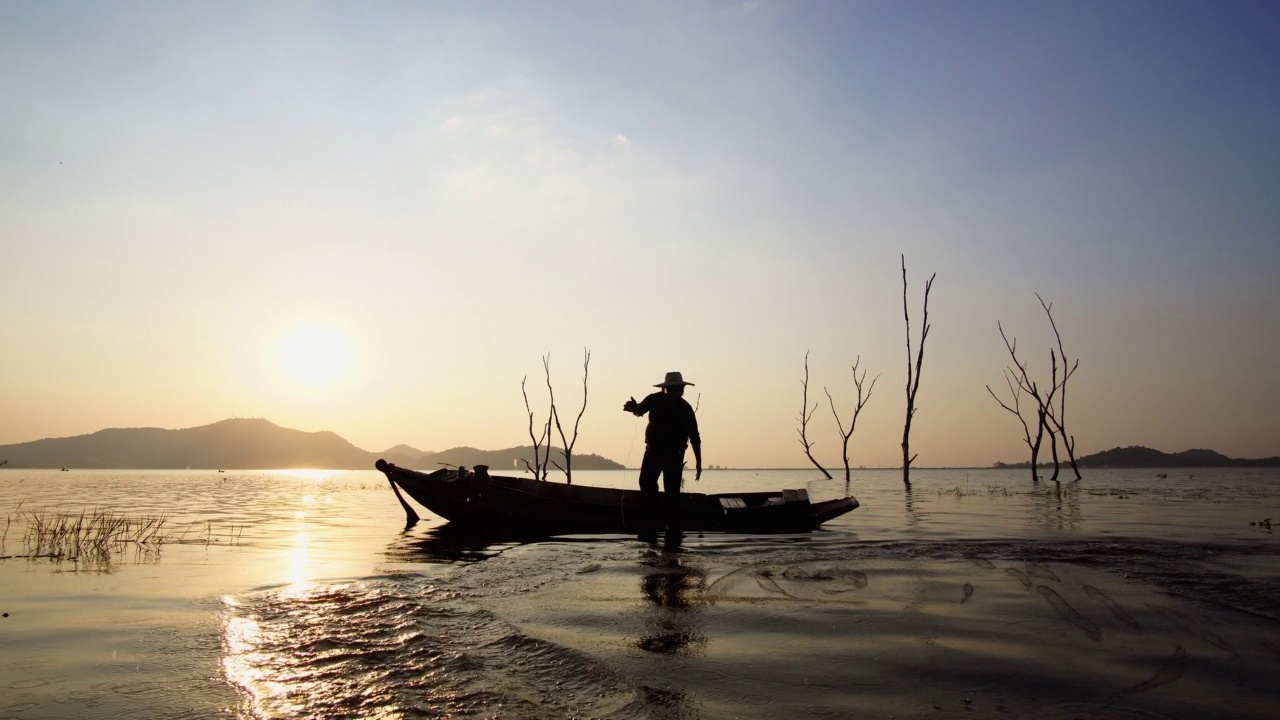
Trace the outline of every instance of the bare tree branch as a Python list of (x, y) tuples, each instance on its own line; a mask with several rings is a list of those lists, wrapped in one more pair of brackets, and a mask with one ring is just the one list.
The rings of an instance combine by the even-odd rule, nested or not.
[(1031, 452), (1031, 470), (1034, 482), (1038, 481), (1037, 468), (1038, 456), (1043, 436), (1043, 424), (1036, 422), (1036, 433), (1033, 439), (1031, 428), (1021, 410), (1021, 405), (1020, 401), (1023, 391), (1022, 385), (1014, 379), (1014, 373), (1010, 368), (1006, 368), (1003, 373), (1011, 398), (1012, 406), (1003, 401), (988, 385), (986, 388), (995, 401), (1004, 409), (1014, 415), (1019, 421), (1024, 431), (1024, 441)]
[(527, 460), (523, 460), (525, 467), (533, 472), (535, 479), (541, 479), (545, 477), (540, 451), (541, 444), (544, 439), (550, 444), (548, 435), (549, 427), (545, 427), (541, 438), (534, 436), (534, 414), (530, 405), (526, 387), (527, 383), (527, 374), (522, 380), (521, 386), (528, 417), (528, 430), (534, 453), (534, 460), (531, 468)]
[(558, 422), (558, 418), (549, 368), (549, 360), (550, 354), (549, 352), (542, 357), (546, 384), (548, 389), (550, 405), (548, 417), (545, 424), (544, 435), (547, 439), (547, 443), (544, 457), (542, 461), (542, 475), (541, 480), (546, 481), (550, 466), (551, 436), (551, 429), (553, 422)]
[(864, 383), (866, 376), (866, 369), (859, 377), (858, 370), (861, 356), (857, 356), (852, 367), (852, 371), (857, 397), (848, 429), (846, 430), (841, 420), (830, 392), (824, 387), (834, 417), (842, 438), (842, 455), (844, 464), (846, 484), (851, 483), (851, 469), (848, 450), (850, 439), (856, 427), (857, 420), (864, 406), (871, 396), (876, 382), (879, 376), (873, 378), (864, 395)]
[[(998, 322), (998, 329), (1013, 363), (1006, 370), (1019, 390), (1030, 395), (1036, 402), (1036, 418), (1037, 430), (1034, 444), (1029, 443), (1032, 453), (1032, 468), (1033, 482), (1038, 480), (1037, 468), (1038, 454), (1044, 434), (1048, 432), (1056, 459), (1056, 436), (1051, 427), (1048, 418), (1055, 394), (1058, 389), (1056, 355), (1051, 351), (1052, 372), (1050, 389), (1047, 395), (1041, 392), (1040, 388), (1030, 377), (1026, 364), (1019, 359), (1016, 353), (1016, 339), (1010, 340), (1003, 329), (1002, 324)], [(1058, 474), (1056, 464), (1053, 478), (1056, 483)]]
[(1068, 379), (1074, 374), (1079, 365), (1078, 357), (1074, 363), (1070, 362), (1063, 347), (1062, 339), (1051, 312), (1052, 304), (1047, 304), (1037, 292), (1037, 298), (1045, 311), (1055, 336), (1058, 352), (1062, 360), (1064, 373), (1060, 385), (1057, 410), (1050, 406), (1048, 418), (1062, 438), (1076, 481), (1082, 478), (1074, 455), (1075, 443), (1074, 436), (1068, 434), (1065, 427), (1066, 395), (1066, 387)]
[(1060, 389), (1057, 377), (1058, 371), (1056, 353), (1051, 349), (1050, 353), (1051, 365), (1051, 392), (1041, 413), (1043, 430), (1048, 434), (1053, 464), (1053, 471), (1050, 479), (1055, 483), (1059, 482), (1060, 464), (1057, 442), (1057, 436), (1049, 418), (1051, 414), (1053, 393)]
[[(583, 404), (574, 422), (572, 440), (567, 440), (559, 420), (558, 413), (554, 412), (554, 402), (553, 406), (553, 412), (556, 428), (561, 438), (565, 462), (564, 470), (566, 477), (566, 484), (572, 484), (571, 470), (572, 462), (572, 451), (578, 437), (579, 429), (579, 424), (587, 406), (587, 384), (589, 371), (590, 351), (584, 347)], [(550, 385), (548, 366), (548, 384)]]
[(807, 398), (807, 391), (809, 379), (808, 357), (810, 352), (806, 351), (804, 363), (804, 377), (802, 381), (802, 408), (798, 418), (800, 422), (798, 432), (800, 442), (804, 449), (805, 455), (816, 468), (821, 471), (827, 479), (832, 479), (832, 475), (813, 457), (811, 450), (813, 443), (807, 439), (807, 424), (817, 407), (817, 402), (810, 408)]

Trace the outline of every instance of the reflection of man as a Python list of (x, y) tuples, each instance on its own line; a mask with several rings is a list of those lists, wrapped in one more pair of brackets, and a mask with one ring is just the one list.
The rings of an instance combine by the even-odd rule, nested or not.
[(640, 488), (647, 501), (656, 503), (658, 496), (658, 476), (662, 475), (669, 517), (674, 520), (674, 511), (678, 509), (685, 449), (692, 445), (695, 461), (695, 480), (699, 480), (702, 468), (700, 437), (694, 410), (683, 397), (684, 387), (692, 384), (684, 381), (680, 372), (668, 372), (663, 382), (654, 386), (661, 388), (662, 392), (650, 394), (638, 403), (632, 398), (625, 403), (623, 410), (639, 416), (650, 415), (646, 432), (646, 448), (641, 467), (639, 480)]
[(703, 603), (696, 595), (706, 588), (706, 571), (700, 568), (687, 566), (678, 555), (679, 536), (669, 536), (662, 552), (641, 562), (653, 566), (642, 576), (641, 587), (646, 603), (652, 609), (652, 615), (647, 622), (648, 628), (644, 636), (638, 640), (637, 647), (647, 651), (665, 654), (687, 652), (690, 645), (705, 643), (705, 636), (697, 629), (696, 614)]

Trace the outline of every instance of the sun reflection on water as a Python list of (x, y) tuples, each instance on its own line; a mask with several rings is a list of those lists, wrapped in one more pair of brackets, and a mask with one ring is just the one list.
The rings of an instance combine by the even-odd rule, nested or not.
[(301, 480), (322, 481), (332, 479), (341, 475), (346, 472), (342, 470), (320, 469), (283, 469), (281, 470), (272, 470), (269, 474), (299, 479)]
[[(284, 684), (269, 680), (264, 659), (258, 651), (262, 634), (258, 623), (250, 618), (231, 616), (227, 621), (224, 633), (223, 669), (228, 680), (243, 689), (254, 706), (255, 715), (260, 714), (264, 699), (283, 696), (288, 689)], [(229, 609), (240, 605), (232, 596), (223, 596), (223, 602)]]
[(307, 532), (298, 532), (294, 537), (293, 546), (288, 553), (285, 574), (285, 580), (290, 586), (288, 592), (295, 595), (303, 593), (312, 586), (313, 569), (310, 562), (310, 555), (308, 549), (309, 538)]

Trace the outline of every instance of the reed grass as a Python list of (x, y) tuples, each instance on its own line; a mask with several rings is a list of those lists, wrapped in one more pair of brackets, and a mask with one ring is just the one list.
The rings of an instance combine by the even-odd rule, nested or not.
[(1079, 495), (1081, 491), (1077, 486), (1041, 481), (1040, 485), (1029, 485), (1018, 487), (1011, 487), (989, 483), (979, 486), (955, 486), (951, 488), (936, 488), (935, 492), (938, 497), (949, 496), (956, 498), (983, 496), (994, 497)]
[(159, 546), (167, 539), (163, 533), (166, 520), (163, 515), (128, 515), (109, 510), (95, 509), (78, 513), (58, 513), (42, 511), (24, 512), (22, 518), (25, 522), (24, 548), (28, 557), (47, 557), (61, 559), (76, 560), (88, 557), (109, 559), (112, 554), (129, 546)]
[[(239, 544), (243, 525), (215, 526), (211, 520), (189, 523), (179, 536), (168, 531), (172, 522), (163, 514), (129, 514), (98, 508), (67, 513), (44, 510), (22, 510), (20, 502), (14, 513), (6, 514), (3, 532), (0, 536), (0, 559), (22, 558), (107, 564), (132, 549), (139, 559), (158, 557), (159, 549), (167, 543), (184, 544)], [(23, 527), (21, 554), (7, 555), (5, 549), (10, 527)], [(202, 529), (192, 535), (191, 530), (197, 525)]]
[(167, 536), (166, 541), (176, 544), (211, 544), (224, 542), (228, 545), (238, 545), (245, 526), (232, 523), (227, 525), (225, 529), (208, 520), (204, 521), (194, 521), (187, 523), (178, 536)]

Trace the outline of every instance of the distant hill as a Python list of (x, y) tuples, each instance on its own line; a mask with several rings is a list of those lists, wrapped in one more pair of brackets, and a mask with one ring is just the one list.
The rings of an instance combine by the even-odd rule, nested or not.
[(405, 444), (398, 444), (384, 451), (382, 455), (410, 455), (416, 457), (421, 456), (425, 452), (421, 450)]
[[(439, 452), (425, 453), (418, 458), (414, 467), (422, 468), (439, 466), (441, 464), (471, 466), (483, 464), (498, 472), (525, 468), (523, 461), (527, 460), (532, 467), (534, 452), (532, 445), (489, 451), (463, 446)], [(573, 470), (617, 470), (624, 469), (623, 465), (598, 455), (575, 453), (573, 457)], [(553, 447), (550, 453), (550, 459), (564, 467), (564, 453), (561, 448)], [(553, 465), (552, 472), (556, 471)]]
[(81, 436), (46, 439), (0, 447), (0, 455), (9, 459), (11, 467), (38, 468), (151, 469), (199, 468), (256, 469), (283, 468), (370, 468), (376, 458), (331, 432), (306, 432), (280, 427), (264, 419), (230, 419), (205, 426), (175, 430), (156, 428), (112, 428)]
[(417, 460), (424, 454), (424, 451), (418, 449), (404, 444), (398, 444), (376, 455), (381, 458), (402, 467), (417, 468), (421, 467)]
[[(493, 451), (459, 448), (438, 453), (426, 453), (402, 444), (376, 454), (360, 449), (331, 431), (307, 432), (280, 427), (261, 418), (225, 420), (205, 426), (175, 430), (156, 428), (112, 428), (85, 435), (41, 440), (0, 446), (0, 458), (6, 458), (10, 468), (128, 469), (275, 469), (298, 468), (333, 469), (371, 469), (378, 457), (409, 468), (435, 468), (439, 462), (468, 465), (488, 464), (498, 471), (512, 469), (515, 458), (532, 457), (531, 447)], [(574, 455), (574, 469), (621, 469), (617, 463), (595, 455)], [(551, 453), (563, 465), (561, 451)]]
[[(1192, 449), (1177, 453), (1168, 453), (1141, 446), (1131, 446), (1123, 448), (1118, 447), (1078, 458), (1076, 463), (1083, 468), (1176, 468), (1199, 467), (1280, 467), (1280, 457), (1272, 457), (1252, 459), (1241, 459), (1231, 458), (1212, 450), (1202, 449)], [(996, 467), (1029, 467), (1029, 462), (1016, 463), (996, 463)], [(1064, 458), (1061, 465), (1068, 466)], [(1041, 466), (1052, 464), (1041, 462)]]

